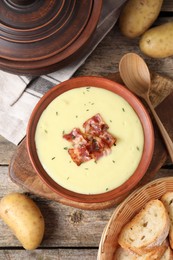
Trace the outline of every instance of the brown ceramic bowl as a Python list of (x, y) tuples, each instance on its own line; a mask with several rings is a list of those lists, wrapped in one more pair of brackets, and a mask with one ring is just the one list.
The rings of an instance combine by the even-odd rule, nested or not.
[[(78, 77), (64, 82), (54, 87), (45, 94), (38, 103), (34, 109), (30, 118), (27, 130), (27, 148), (30, 159), (33, 166), (36, 172), (47, 185), (55, 192), (61, 196), (68, 199), (79, 202), (84, 203), (97, 203), (109, 201), (118, 197), (128, 192), (139, 182), (146, 172), (151, 161), (153, 153), (154, 147), (154, 134), (152, 124), (149, 116), (144, 106), (131, 92), (121, 85), (113, 81), (109, 80), (105, 78), (97, 77)], [(47, 173), (44, 169), (38, 157), (37, 152), (35, 141), (35, 134), (38, 121), (42, 113), (49, 104), (52, 101), (58, 96), (65, 92), (74, 88), (79, 88), (85, 86), (92, 86), (105, 89), (113, 92), (117, 94), (126, 100), (131, 106), (134, 110), (138, 116), (141, 122), (143, 128), (144, 136), (144, 146), (142, 156), (137, 168), (128, 180), (118, 187), (114, 189), (104, 193), (91, 195), (82, 194), (74, 192), (64, 188), (53, 180)]]

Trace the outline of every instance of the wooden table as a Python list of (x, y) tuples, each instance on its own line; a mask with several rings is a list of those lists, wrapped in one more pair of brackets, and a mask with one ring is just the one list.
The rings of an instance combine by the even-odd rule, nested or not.
[[(40, 208), (45, 218), (46, 227), (44, 239), (41, 245), (37, 250), (31, 251), (27, 251), (23, 249), (18, 241), (4, 223), (0, 220), (0, 260), (10, 259), (12, 260), (29, 259), (48, 259), (59, 259), (72, 260), (76, 259), (89, 260), (93, 260), (97, 258), (97, 254), (99, 243), (103, 229), (114, 211), (114, 208), (97, 211), (90, 211), (82, 210), (67, 206), (62, 205), (56, 202), (47, 200), (36, 196), (32, 194), (28, 195), (34, 199)], [(118, 71), (118, 64), (121, 57), (128, 52), (136, 52), (144, 57), (150, 69), (159, 73), (173, 78), (173, 57), (158, 60), (149, 58), (141, 54), (138, 45), (138, 39), (130, 40), (121, 35), (119, 31), (118, 25), (116, 25), (96, 49), (86, 62), (77, 72), (75, 76), (84, 75), (93, 75), (106, 76), (111, 73)], [(9, 163), (17, 147), (3, 138), (4, 137), (0, 137), (0, 172), (1, 176), (0, 183), (0, 197), (1, 197), (8, 193), (16, 191), (17, 192), (27, 193), (27, 190), (24, 190), (12, 182), (8, 176), (8, 169)], [(167, 21), (173, 20), (173, 4), (172, 0), (165, 0), (163, 6), (162, 11), (156, 23), (157, 25)], [(173, 165), (168, 162), (157, 174), (164, 176), (171, 175), (173, 172)]]

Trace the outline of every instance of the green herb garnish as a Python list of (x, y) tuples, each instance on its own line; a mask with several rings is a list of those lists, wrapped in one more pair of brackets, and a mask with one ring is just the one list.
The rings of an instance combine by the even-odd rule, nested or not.
[(136, 148), (139, 152), (140, 150), (140, 149), (137, 145)]

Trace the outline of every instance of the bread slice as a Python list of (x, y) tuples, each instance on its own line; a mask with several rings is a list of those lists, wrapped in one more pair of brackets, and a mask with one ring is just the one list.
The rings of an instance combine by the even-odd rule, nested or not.
[(171, 248), (173, 249), (173, 192), (168, 192), (164, 194), (161, 198), (161, 200), (166, 208), (167, 209), (171, 224), (169, 234), (169, 239)]
[(123, 247), (119, 247), (116, 251), (115, 255), (114, 260), (136, 260), (138, 255), (131, 251), (132, 250), (121, 248)]
[(168, 247), (163, 255), (160, 260), (173, 260), (173, 251), (168, 245)]
[(129, 222), (124, 226), (118, 238), (118, 242), (123, 248), (132, 250), (134, 252), (140, 255), (146, 253), (155, 249), (163, 243), (168, 235), (170, 226), (170, 222), (168, 214), (162, 202), (156, 199), (157, 200), (150, 200), (140, 212)]
[(115, 255), (114, 260), (162, 260), (172, 260), (170, 259), (164, 258), (162, 259), (162, 257), (166, 249), (165, 244), (164, 244), (149, 252), (145, 254), (141, 255), (139, 255), (135, 253), (128, 249), (125, 249), (121, 247), (118, 248)]

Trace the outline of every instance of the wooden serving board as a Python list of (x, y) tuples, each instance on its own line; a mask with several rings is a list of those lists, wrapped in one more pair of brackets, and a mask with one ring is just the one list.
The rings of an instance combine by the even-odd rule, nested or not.
[[(42, 181), (37, 175), (34, 170), (30, 162), (27, 152), (26, 147), (26, 143), (25, 138), (18, 147), (10, 163), (9, 170), (9, 175), (12, 181), (18, 185), (39, 196), (62, 203), (64, 204), (82, 209), (93, 210), (103, 209), (108, 208), (114, 206), (122, 201), (129, 193), (122, 196), (110, 201), (102, 203), (81, 203), (77, 202), (61, 197), (55, 193), (45, 184)], [(157, 112), (166, 128), (173, 141), (173, 118), (172, 114), (173, 108), (173, 80), (159, 75), (154, 73), (151, 73), (152, 80), (150, 96), (152, 102), (155, 107)], [(168, 157), (166, 149), (159, 131), (153, 119), (154, 130), (155, 132), (155, 143), (154, 154), (149, 168), (147, 172), (138, 185), (134, 189), (138, 186), (146, 184), (154, 178), (156, 178), (157, 171), (162, 167)], [(123, 84), (118, 72), (114, 74), (108, 75), (108, 79), (109, 78)]]

